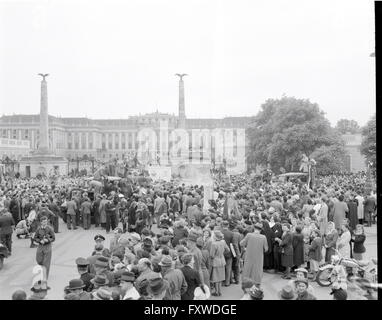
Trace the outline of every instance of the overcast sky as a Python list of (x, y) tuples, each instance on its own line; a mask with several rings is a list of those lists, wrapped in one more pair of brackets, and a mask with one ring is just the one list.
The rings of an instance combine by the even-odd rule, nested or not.
[(267, 98), (280, 98), (283, 94), (308, 99), (319, 104), (333, 125), (341, 118), (356, 119), (363, 126), (375, 111), (375, 59), (368, 56), (374, 51), (374, 2), (370, 0), (327, 0), (323, 1), (289, 0), (257, 1), (193, 0), (65, 1), (0, 1), (0, 114), (35, 114), (39, 112), (40, 78), (37, 73), (48, 73), (49, 114), (63, 117), (120, 118), (157, 111), (178, 114), (178, 81), (174, 73), (188, 73), (190, 77), (185, 77), (186, 115), (190, 118), (220, 118), (226, 116), (244, 116), (255, 115)]

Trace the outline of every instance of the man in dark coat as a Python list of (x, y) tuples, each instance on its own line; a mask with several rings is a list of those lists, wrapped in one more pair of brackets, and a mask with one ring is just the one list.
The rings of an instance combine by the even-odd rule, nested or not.
[(300, 232), (302, 232), (302, 228), (300, 226), (296, 226), (292, 241), (293, 251), (293, 263), (295, 267), (299, 268), (304, 262), (304, 235)]
[(100, 204), (102, 198), (101, 195), (97, 195), (97, 199), (93, 202), (92, 207), (92, 211), (94, 215), (94, 219), (95, 227), (98, 227), (100, 224), (100, 214), (99, 210)]
[(264, 270), (268, 270), (273, 268), (273, 245), (272, 245), (274, 238), (273, 232), (271, 228), (270, 227), (268, 220), (266, 220), (266, 216), (264, 213), (262, 216), (262, 221), (263, 228), (260, 233), (264, 235), (267, 239), (268, 249), (268, 251), (264, 253)]
[(48, 224), (48, 220), (46, 216), (42, 216), (40, 219), (40, 223), (41, 223), (39, 227), (36, 231), (33, 241), (39, 244), (36, 253), (36, 262), (40, 265), (44, 266), (46, 270), (46, 279), (48, 278), (49, 274), (50, 267), (52, 254), (52, 247), (51, 243), (55, 241), (55, 237), (54, 230)]
[[(275, 273), (278, 272), (282, 272), (283, 268), (281, 264), (281, 248), (278, 242), (274, 240), (273, 241), (273, 251), (274, 265)], [(274, 219), (275, 224), (271, 227), (273, 234), (273, 239), (277, 238), (281, 238), (281, 237), (283, 233), (281, 224), (278, 218)]]
[[(230, 285), (232, 269), (233, 256), (231, 250), (227, 251), (224, 256), (225, 260), (226, 260), (225, 271), (225, 282), (224, 286), (228, 287)], [(224, 236), (224, 240), (225, 240), (229, 248), (231, 248), (231, 243), (233, 246), (233, 232), (228, 229), (229, 225), (229, 221), (223, 221), (222, 224), (222, 232)]]
[(9, 210), (12, 215), (12, 216), (14, 220), (16, 225), (20, 220), (20, 205), (16, 195), (14, 195), (11, 201), (9, 206)]
[(364, 211), (365, 219), (367, 223), (368, 227), (370, 227), (372, 223), (372, 219), (376, 205), (375, 199), (369, 195), (364, 202)]
[(357, 203), (354, 198), (351, 198), (347, 203), (349, 210), (347, 217), (349, 221), (349, 225), (352, 231), (355, 230), (356, 226), (358, 223), (358, 207)]
[(187, 283), (187, 289), (181, 296), (181, 300), (193, 300), (194, 298), (194, 294), (195, 288), (196, 288), (201, 284), (199, 272), (193, 269), (193, 265), (194, 261), (193, 255), (191, 253), (187, 253), (182, 256), (181, 261), (184, 266), (181, 270)]
[(1, 243), (8, 248), (9, 254), (11, 254), (12, 248), (12, 239), (13, 227), (15, 224), (15, 222), (12, 216), (4, 207), (0, 207), (0, 243)]
[(240, 259), (241, 255), (240, 246), (239, 244), (242, 239), (242, 237), (237, 228), (237, 225), (235, 221), (231, 221), (230, 224), (230, 228), (233, 233), (232, 243), (234, 250), (235, 255), (233, 255), (232, 264), (232, 278), (231, 283), (238, 284), (239, 284), (240, 276)]
[(48, 209), (55, 215), (51, 217), (52, 221), (51, 221), (53, 226), (54, 232), (57, 233), (59, 232), (59, 223), (60, 209), (57, 204), (52, 200), (54, 199), (50, 199), (48, 202)]
[(109, 197), (109, 202), (105, 204), (106, 218), (106, 233), (109, 233), (110, 231), (110, 227), (113, 231), (117, 226), (118, 224), (117, 217), (117, 204), (114, 198), (115, 197)]

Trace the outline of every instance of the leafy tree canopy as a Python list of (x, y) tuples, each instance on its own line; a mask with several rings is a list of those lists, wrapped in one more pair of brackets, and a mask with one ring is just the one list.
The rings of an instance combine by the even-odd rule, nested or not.
[[(283, 96), (281, 99), (269, 99), (261, 106), (261, 110), (255, 117), (249, 132), (249, 136), (252, 148), (252, 159), (259, 164), (265, 164), (270, 163), (273, 170), (277, 172), (279, 167), (284, 167), (288, 171), (298, 171), (301, 158), (304, 153), (309, 156), (318, 148), (325, 146), (337, 146), (331, 151), (341, 150), (342, 154), (345, 154), (344, 145), (339, 133), (332, 128), (317, 104), (309, 102), (309, 100)], [(318, 168), (321, 163), (317, 163)]]

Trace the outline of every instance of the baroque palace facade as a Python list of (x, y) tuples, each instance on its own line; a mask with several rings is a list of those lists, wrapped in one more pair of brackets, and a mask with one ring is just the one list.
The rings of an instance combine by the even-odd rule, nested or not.
[[(112, 119), (64, 118), (49, 116), (49, 141), (50, 149), (57, 155), (72, 159), (86, 155), (101, 161), (106, 161), (113, 158), (122, 159), (129, 153), (138, 151), (138, 135), (141, 130), (150, 128), (160, 137), (160, 123), (166, 122), (169, 132), (179, 128), (179, 117), (172, 115), (157, 112), (140, 116), (132, 116), (127, 119)], [(0, 133), (2, 138), (22, 140), (30, 142), (31, 151), (36, 150), (39, 142), (39, 114), (34, 115), (5, 115), (0, 118)], [(185, 119), (184, 128), (189, 135), (190, 146), (192, 147), (192, 131), (219, 130), (232, 129), (233, 135), (229, 143), (235, 145), (237, 132), (245, 130), (251, 121), (251, 117), (229, 117), (221, 119)], [(212, 145), (210, 158), (214, 158), (215, 151)], [(233, 147), (233, 157), (237, 155), (237, 147)], [(220, 163), (224, 157), (215, 158), (216, 163)], [(227, 138), (223, 133), (222, 138), (224, 143)], [(238, 146), (246, 148), (247, 140), (244, 146)]]

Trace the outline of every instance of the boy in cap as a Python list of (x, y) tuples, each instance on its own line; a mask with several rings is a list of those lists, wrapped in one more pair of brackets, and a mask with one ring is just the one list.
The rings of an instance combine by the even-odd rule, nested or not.
[(297, 300), (317, 300), (316, 297), (309, 293), (307, 289), (308, 289), (308, 281), (305, 279), (297, 279), (296, 281), (295, 279), (295, 284), (297, 295), (296, 301)]

